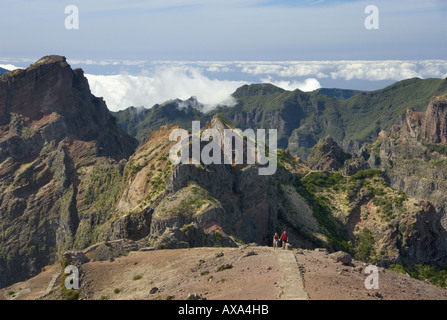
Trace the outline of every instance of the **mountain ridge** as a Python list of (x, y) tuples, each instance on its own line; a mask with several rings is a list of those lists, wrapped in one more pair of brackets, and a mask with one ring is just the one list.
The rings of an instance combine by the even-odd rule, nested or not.
[[(187, 108), (176, 108), (174, 100), (144, 111), (144, 116), (132, 116), (132, 112), (125, 110), (113, 114), (117, 119), (118, 125), (124, 129), (129, 127), (128, 123), (135, 125), (130, 133), (140, 140), (150, 131), (156, 129), (168, 120), (188, 130), (192, 120), (209, 121), (213, 115), (219, 113), (228, 121), (243, 130), (247, 128), (277, 129), (279, 136), (278, 146), (304, 158), (308, 156), (313, 146), (321, 139), (329, 135), (342, 146), (350, 146), (352, 141), (363, 143), (372, 143), (381, 130), (386, 130), (403, 119), (407, 109), (412, 108), (417, 111), (425, 111), (428, 100), (433, 96), (447, 92), (447, 80), (414, 78), (397, 82), (383, 89), (369, 92), (337, 89), (320, 89), (309, 93), (298, 90), (287, 91), (270, 84), (255, 84), (242, 86), (233, 93), (236, 103), (233, 107), (219, 106), (206, 114), (186, 103)], [(344, 151), (351, 151), (348, 147)]]

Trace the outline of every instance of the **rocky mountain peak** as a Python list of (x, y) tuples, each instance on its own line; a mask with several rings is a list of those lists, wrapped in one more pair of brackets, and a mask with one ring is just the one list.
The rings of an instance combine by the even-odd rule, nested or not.
[(191, 108), (201, 111), (203, 111), (204, 107), (204, 105), (198, 101), (196, 97), (194, 96), (193, 96), (186, 100), (184, 100), (176, 99), (175, 102), (177, 103), (177, 107), (181, 110), (187, 110)]
[(333, 138), (328, 136), (319, 141), (314, 147), (311, 154), (307, 160), (308, 165), (313, 169), (318, 170), (336, 170), (340, 168), (344, 165), (345, 160), (349, 159), (350, 155), (344, 152), (341, 147), (337, 144)]
[(221, 134), (223, 138), (225, 128), (226, 129), (233, 129), (235, 128), (231, 126), (228, 121), (225, 120), (222, 115), (218, 114), (215, 114), (209, 122), (206, 127), (206, 128), (210, 128), (217, 129)]
[[(137, 144), (136, 140), (118, 129), (115, 120), (109, 112), (103, 99), (95, 97), (91, 93), (88, 82), (81, 69), (72, 69), (64, 57), (52, 55), (44, 57), (25, 69), (15, 70), (0, 76), (0, 130), (5, 141), (18, 136), (23, 140), (28, 140), (40, 147), (53, 140), (60, 141), (67, 137), (83, 141), (93, 141), (97, 146), (98, 153), (122, 159), (131, 155)], [(4, 155), (16, 158), (22, 158), (19, 154), (13, 155), (9, 153)]]
[(74, 114), (83, 111), (81, 100), (85, 100), (91, 95), (87, 80), (80, 69), (72, 70), (70, 66), (66, 61), (65, 57), (57, 56), (46, 56), (30, 66), (26, 69), (21, 69), (5, 74), (0, 77), (0, 107), (1, 123), (6, 123), (11, 113), (20, 114), (29, 122), (38, 120), (54, 112), (64, 115)]
[(66, 59), (64, 56), (54, 55), (47, 55), (49, 56), (45, 56), (38, 60), (34, 65), (50, 64), (55, 63), (66, 63)]

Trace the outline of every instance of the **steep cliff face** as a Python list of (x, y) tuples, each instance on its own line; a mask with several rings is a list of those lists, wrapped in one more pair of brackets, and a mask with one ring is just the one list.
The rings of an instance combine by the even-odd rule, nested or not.
[(23, 279), (38, 272), (43, 266), (54, 261), (66, 250), (73, 247), (81, 247), (97, 240), (100, 232), (93, 231), (106, 219), (120, 185), (123, 165), (116, 161), (129, 157), (136, 146), (136, 140), (118, 129), (103, 100), (92, 95), (82, 70), (71, 70), (64, 57), (48, 55), (26, 69), (13, 71), (0, 76), (0, 271), (0, 286)]
[(402, 126), (403, 131), (413, 138), (417, 138), (421, 135), (422, 124), (425, 116), (425, 112), (417, 112), (410, 109), (408, 109), (406, 113), (405, 119)]
[(406, 116), (401, 129), (407, 134), (413, 138), (421, 139), (428, 143), (435, 144), (447, 144), (447, 94), (432, 97), (426, 111), (424, 112), (416, 112), (412, 110), (407, 110)]
[(371, 147), (380, 162), (380, 166), (388, 172), (391, 184), (413, 196), (431, 201), (435, 206), (439, 214), (443, 216), (442, 220), (443, 226), (447, 227), (446, 219), (447, 197), (445, 191), (447, 187), (447, 129), (446, 112), (447, 108), (446, 95), (432, 97), (426, 112), (416, 112), (409, 110), (402, 125), (393, 127), (389, 132), (382, 132), (377, 141)]
[[(433, 141), (442, 141), (443, 129), (430, 131), (428, 123), (442, 124), (442, 110), (439, 106), (439, 98), (434, 98), (437, 102), (430, 101), (431, 108), (425, 113), (409, 110), (402, 124), (393, 126), (388, 132), (381, 132), (376, 142), (369, 146), (360, 148), (357, 154), (351, 156), (344, 153), (334, 140), (328, 137), (319, 141), (306, 161), (311, 170), (299, 180), (298, 191), (305, 196), (308, 203), (315, 202), (314, 215), (318, 220), (318, 224), (326, 229), (328, 237), (354, 254), (360, 259), (387, 265), (394, 263), (441, 263), (447, 256), (447, 227), (445, 215), (447, 202), (446, 190), (447, 186), (447, 149), (443, 143), (433, 144), (423, 138), (431, 135)], [(437, 110), (433, 117), (433, 109)], [(327, 217), (333, 218), (332, 223)], [(344, 236), (339, 236), (338, 231)]]
[(432, 98), (428, 107), (425, 113), (425, 116), (421, 128), (422, 138), (428, 142), (436, 144), (439, 143), (443, 144), (447, 144), (447, 94), (440, 96), (436, 96)]
[(387, 132), (381, 132), (377, 141), (368, 147), (369, 153), (368, 163), (373, 167), (379, 168), (386, 173), (387, 181), (391, 187), (405, 192), (409, 197), (413, 197), (418, 205), (414, 215), (405, 215), (399, 223), (408, 225), (400, 231), (399, 242), (401, 255), (413, 261), (428, 263), (444, 259), (447, 255), (447, 244), (445, 240), (447, 235), (447, 197), (446, 193), (447, 187), (447, 127), (445, 107), (446, 103), (445, 96), (436, 96), (431, 99), (426, 112), (416, 112), (408, 109), (406, 116), (401, 125), (395, 125)]
[(401, 255), (406, 259), (415, 263), (444, 263), (444, 260), (447, 255), (447, 232), (441, 222), (441, 218), (433, 204), (427, 201), (420, 201), (417, 209), (415, 213), (407, 217), (403, 222), (407, 227), (402, 232), (401, 237), (397, 237), (397, 240), (400, 241)]

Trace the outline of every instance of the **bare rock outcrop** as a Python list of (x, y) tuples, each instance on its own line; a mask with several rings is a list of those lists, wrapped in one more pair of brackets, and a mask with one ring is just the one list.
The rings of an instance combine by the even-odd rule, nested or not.
[(447, 95), (433, 96), (425, 112), (416, 112), (410, 109), (407, 111), (405, 119), (403, 123), (403, 132), (414, 138), (420, 138), (429, 143), (436, 144), (447, 144)]
[(329, 135), (327, 137), (321, 140), (313, 147), (311, 155), (307, 158), (307, 163), (312, 169), (326, 171), (337, 170), (343, 166), (346, 160), (351, 158), (351, 156), (343, 151), (343, 150)]
[(339, 262), (343, 264), (344, 265), (350, 265), (352, 259), (351, 255), (345, 252), (339, 251), (338, 251), (329, 255), (329, 257), (337, 262)]
[(437, 144), (439, 143), (443, 144), (447, 144), (447, 95), (440, 96), (436, 96), (432, 98), (428, 107), (425, 113), (421, 128), (421, 132), (422, 138), (431, 143)]

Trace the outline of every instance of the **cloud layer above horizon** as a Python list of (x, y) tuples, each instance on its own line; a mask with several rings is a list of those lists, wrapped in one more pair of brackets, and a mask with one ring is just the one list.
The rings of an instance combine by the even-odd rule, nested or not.
[[(389, 83), (415, 77), (422, 78), (447, 78), (447, 60), (402, 61), (390, 60), (388, 61), (285, 61), (279, 62), (245, 61), (183, 62), (179, 61), (146, 63), (142, 61), (138, 62), (76, 61), (68, 61), (73, 64), (121, 67), (121, 71), (111, 75), (106, 75), (86, 73), (93, 94), (104, 97), (110, 109), (114, 111), (123, 109), (130, 106), (151, 108), (153, 105), (177, 98), (184, 100), (194, 96), (210, 110), (218, 104), (232, 105), (231, 95), (236, 89), (244, 84), (255, 83), (271, 83), (286, 90), (291, 90), (313, 91), (322, 87), (333, 87), (357, 89), (366, 89), (355, 86), (356, 81)], [(123, 66), (131, 66), (131, 69), (123, 71)]]
[[(130, 106), (150, 108), (157, 104), (178, 98), (184, 100), (194, 96), (210, 110), (219, 104), (232, 105), (233, 101), (231, 95), (237, 88), (245, 84), (258, 83), (271, 83), (286, 90), (313, 91), (320, 88), (335, 88), (365, 90), (375, 90), (400, 80), (412, 78), (447, 78), (447, 60), (405, 60), (363, 61), (167, 61), (97, 60), (85, 60), (67, 59), (73, 68), (83, 68), (88, 79), (93, 94), (104, 98), (110, 110), (115, 111), (124, 109)], [(11, 69), (18, 67), (25, 68), (35, 60), (29, 59), (0, 59), (0, 67)]]

